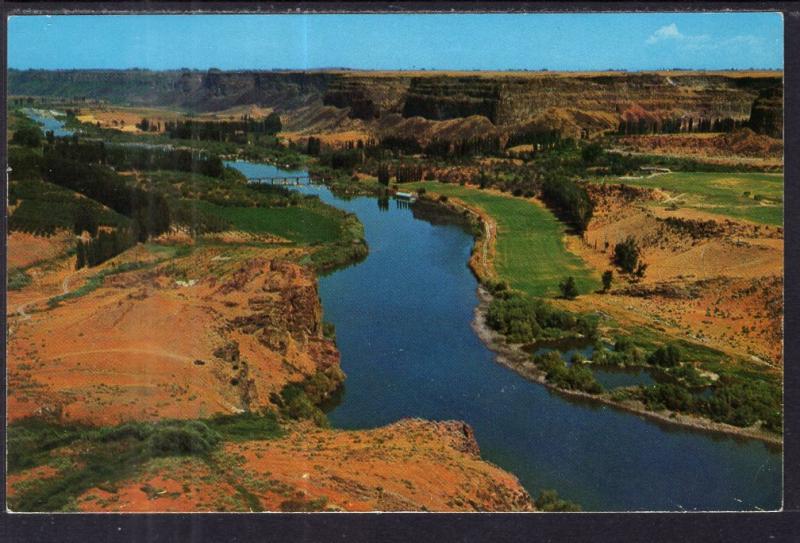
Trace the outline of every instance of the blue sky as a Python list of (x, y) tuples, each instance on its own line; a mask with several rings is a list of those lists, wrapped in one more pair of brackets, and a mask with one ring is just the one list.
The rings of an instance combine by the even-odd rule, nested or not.
[(783, 21), (777, 13), (637, 13), (612, 14), (545, 14), (261, 15), (187, 15), (11, 16), (8, 27), (9, 66), (13, 68), (139, 68), (302, 69), (337, 67), (368, 69), (401, 69), (502, 70), (511, 69), (590, 70), (619, 69), (636, 70), (670, 68), (716, 69), (783, 68)]

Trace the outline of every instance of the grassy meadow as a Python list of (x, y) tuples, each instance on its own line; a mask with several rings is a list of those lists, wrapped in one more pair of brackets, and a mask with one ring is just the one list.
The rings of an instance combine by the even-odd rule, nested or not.
[(304, 207), (280, 207), (268, 208), (246, 207), (228, 207), (218, 206), (209, 202), (201, 201), (196, 205), (204, 211), (215, 215), (229, 222), (234, 230), (238, 230), (250, 233), (269, 233), (303, 244), (328, 243), (337, 241), (340, 236), (341, 223), (331, 216), (327, 216)]
[(416, 189), (423, 187), (430, 192), (458, 198), (468, 204), (481, 208), (496, 220), (498, 230), (494, 265), (499, 277), (507, 281), (511, 287), (538, 297), (551, 297), (559, 294), (558, 284), (567, 276), (573, 276), (581, 293), (590, 292), (600, 287), (599, 279), (580, 258), (567, 251), (563, 242), (565, 229), (562, 223), (545, 207), (526, 200), (451, 184), (424, 182), (403, 186)]
[(663, 205), (669, 205), (673, 203), (678, 206), (760, 223), (781, 226), (783, 222), (783, 175), (763, 173), (732, 173), (677, 172), (641, 179), (626, 179), (618, 181), (631, 185), (650, 188), (660, 188), (674, 195), (676, 199)]

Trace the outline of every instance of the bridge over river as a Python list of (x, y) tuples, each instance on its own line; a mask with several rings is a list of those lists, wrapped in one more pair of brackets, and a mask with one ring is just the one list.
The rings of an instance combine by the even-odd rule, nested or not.
[(308, 175), (300, 175), (298, 176), (274, 176), (248, 177), (248, 182), (253, 183), (258, 183), (274, 185), (295, 186), (313, 186), (323, 184), (323, 180), (319, 179), (317, 180), (313, 179)]

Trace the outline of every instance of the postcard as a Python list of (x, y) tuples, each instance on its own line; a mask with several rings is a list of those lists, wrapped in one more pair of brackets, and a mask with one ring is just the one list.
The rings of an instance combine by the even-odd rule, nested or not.
[(481, 512), (774, 511), (782, 509), (784, 260), (783, 17), (777, 12), (561, 13), (188, 13), (180, 14), (15, 14), (8, 19), (7, 180), (7, 509), (12, 512)]

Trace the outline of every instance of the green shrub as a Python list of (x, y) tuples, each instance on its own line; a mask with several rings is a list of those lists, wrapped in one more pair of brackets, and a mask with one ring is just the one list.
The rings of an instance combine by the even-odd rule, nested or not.
[(308, 501), (303, 499), (292, 499), (283, 501), (279, 506), (281, 511), (286, 512), (314, 512), (323, 511), (327, 504), (327, 497), (323, 496), (322, 497)]
[(636, 239), (632, 236), (628, 236), (625, 240), (615, 245), (614, 254), (614, 262), (624, 271), (628, 273), (633, 273), (636, 271), (640, 256), (640, 250)]
[(319, 426), (325, 427), (328, 425), (327, 418), (318, 406), (314, 403), (306, 392), (302, 384), (292, 383), (285, 386), (280, 393), (281, 413), (285, 416), (297, 420), (312, 420)]
[(537, 510), (545, 512), (578, 512), (582, 510), (581, 505), (560, 498), (556, 490), (546, 489), (541, 491), (535, 501), (535, 503)]
[(571, 390), (578, 390), (594, 394), (598, 394), (603, 392), (603, 388), (594, 376), (591, 370), (587, 367), (581, 364), (575, 364), (568, 367), (557, 351), (550, 351), (548, 353), (534, 357), (534, 361), (546, 374), (546, 380), (556, 386), (560, 388)]
[(764, 422), (764, 427), (772, 431), (779, 432), (783, 429), (782, 414), (782, 396), (780, 386), (762, 381), (746, 381), (729, 378), (721, 378), (722, 383), (718, 384), (712, 397), (707, 400), (705, 408), (708, 415), (714, 420), (743, 427), (750, 426), (759, 420)]
[(248, 413), (232, 415), (220, 415), (204, 421), (208, 427), (220, 435), (223, 440), (240, 441), (273, 439), (283, 435), (283, 431), (274, 412), (267, 412), (262, 414)]
[(32, 280), (31, 276), (26, 271), (18, 269), (14, 269), (9, 271), (7, 287), (9, 291), (19, 290), (30, 284)]
[(144, 441), (152, 435), (153, 431), (153, 424), (138, 422), (128, 422), (119, 426), (100, 429), (97, 433), (97, 439), (102, 442), (107, 442), (118, 441), (131, 438), (140, 441)]
[(674, 411), (681, 411), (685, 412), (690, 411), (695, 407), (695, 398), (684, 388), (675, 384), (665, 384), (659, 383), (650, 387), (642, 387), (642, 400), (648, 408), (656, 410), (665, 408)]
[(668, 344), (668, 345), (660, 347), (648, 357), (647, 362), (650, 364), (663, 367), (675, 367), (679, 365), (681, 357), (681, 350), (674, 344)]
[(556, 309), (540, 300), (530, 298), (515, 291), (508, 291), (502, 282), (489, 287), (495, 294), (487, 312), (487, 324), (493, 329), (507, 336), (509, 341), (517, 343), (531, 342), (542, 337), (546, 330), (550, 329), (550, 335), (560, 335), (564, 332), (570, 332), (580, 334), (593, 340), (597, 333), (597, 319), (586, 316), (576, 316), (568, 312)]
[(149, 451), (154, 456), (194, 455), (201, 454), (208, 454), (220, 440), (220, 436), (209, 428), (205, 423), (198, 421), (188, 421), (188, 422), (172, 425), (159, 425), (152, 433), (149, 438)]
[(574, 277), (570, 276), (562, 281), (559, 285), (560, 292), (564, 298), (569, 299), (575, 299), (579, 293), (575, 281)]

